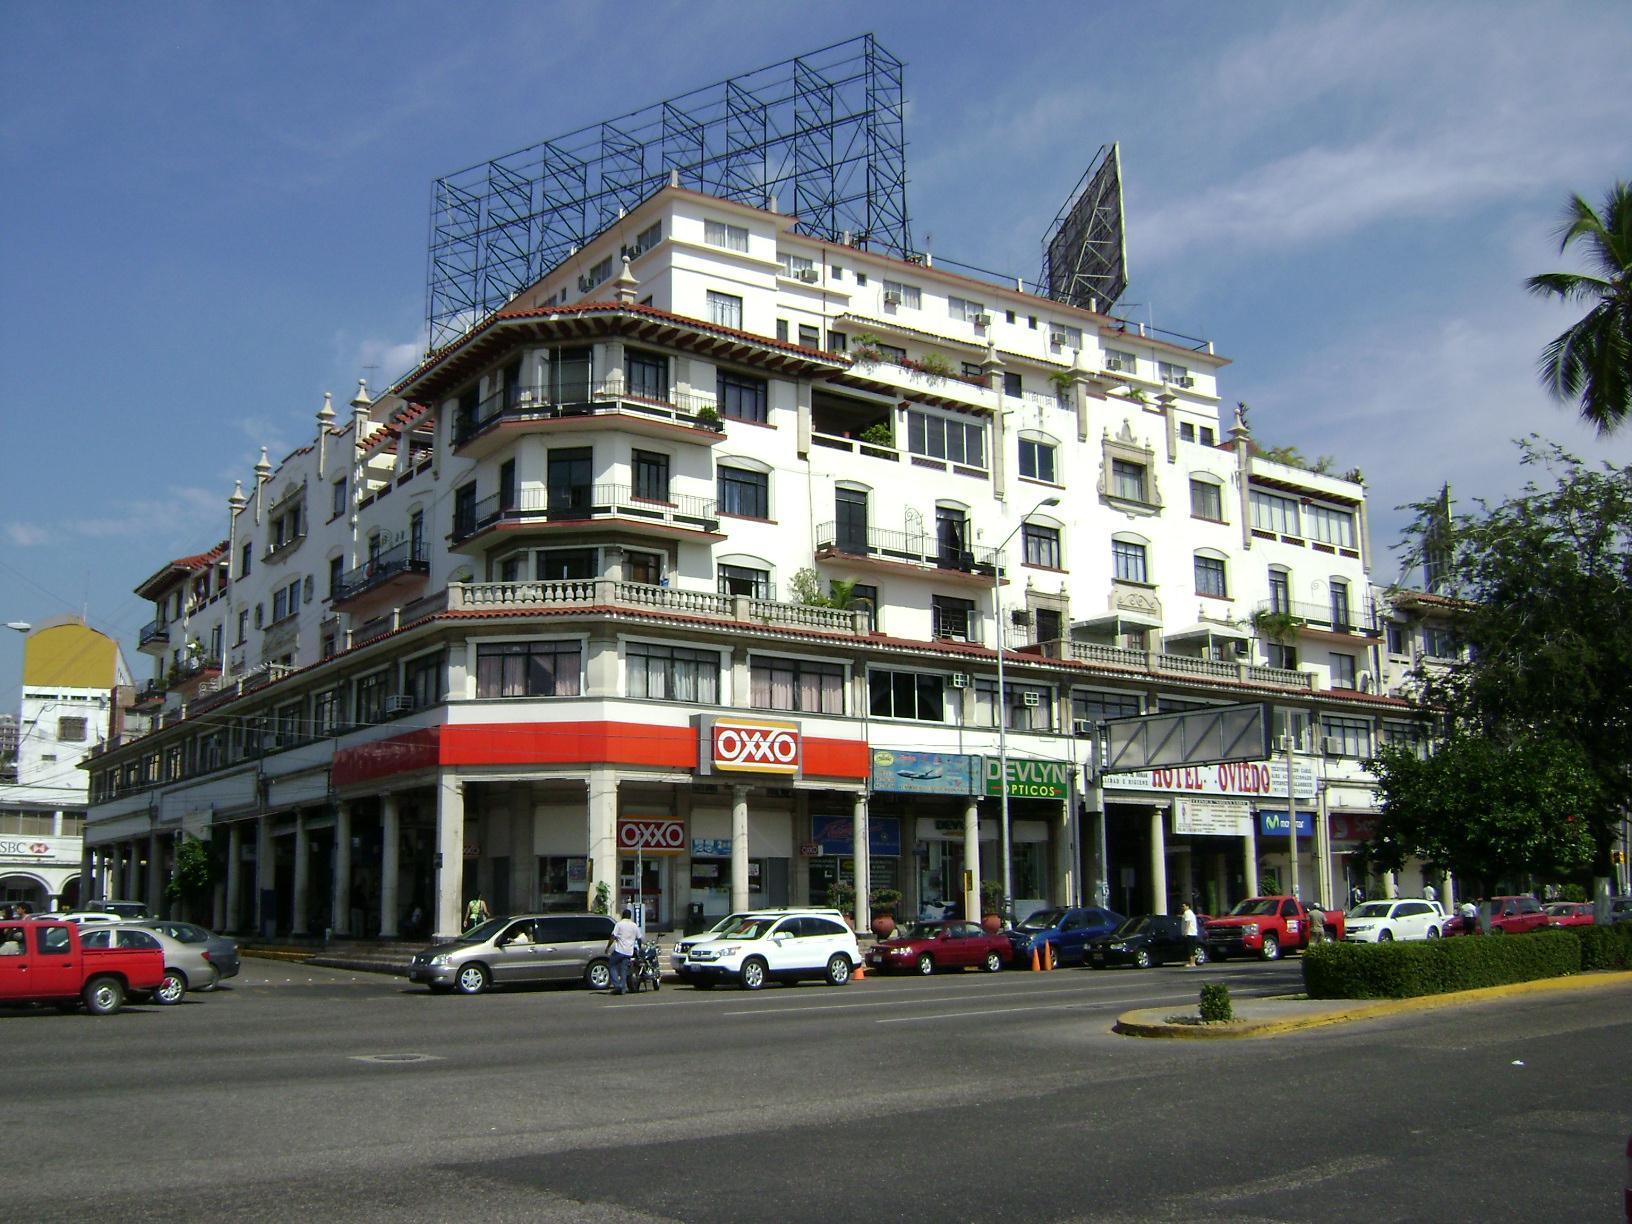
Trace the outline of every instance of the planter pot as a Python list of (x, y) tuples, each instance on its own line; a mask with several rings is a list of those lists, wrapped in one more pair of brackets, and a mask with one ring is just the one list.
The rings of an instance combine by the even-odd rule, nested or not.
[(896, 922), (892, 915), (886, 914), (874, 915), (871, 924), (871, 929), (876, 938), (880, 940), (888, 940), (896, 927)]
[(982, 927), (987, 933), (995, 934), (1001, 930), (1002, 926), (1001, 916), (995, 913), (986, 913), (981, 920)]

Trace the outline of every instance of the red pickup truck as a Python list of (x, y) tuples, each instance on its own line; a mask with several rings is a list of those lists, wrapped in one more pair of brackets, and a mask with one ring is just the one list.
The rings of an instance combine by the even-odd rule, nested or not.
[(51, 1002), (66, 1010), (81, 1002), (91, 1014), (104, 1015), (118, 1011), (130, 993), (150, 992), (158, 988), (165, 977), (164, 954), (159, 949), (83, 948), (76, 924), (30, 919), (0, 923), (0, 1006), (26, 1002)]
[[(1249, 898), (1236, 905), (1227, 916), (1209, 920), (1205, 925), (1204, 940), (1208, 959), (1225, 960), (1231, 955), (1254, 955), (1266, 960), (1275, 960), (1284, 952), (1305, 949), (1311, 941), (1312, 924), (1309, 910), (1296, 898), (1289, 896), (1263, 896)], [(1324, 938), (1336, 940), (1343, 938), (1345, 917), (1340, 910), (1322, 911), (1321, 924)]]

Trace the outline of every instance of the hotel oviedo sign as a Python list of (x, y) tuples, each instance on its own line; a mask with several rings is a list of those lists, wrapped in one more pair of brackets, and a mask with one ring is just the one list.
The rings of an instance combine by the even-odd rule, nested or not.
[[(1063, 800), (1068, 797), (1071, 766), (1067, 762), (1011, 758), (1007, 760), (1008, 772), (1008, 794), (1010, 798), (1037, 798)], [(984, 762), (984, 795), (1000, 796), (999, 781), (1002, 761), (995, 757), (985, 757)]]
[[(1271, 762), (1232, 762), (1199, 766), (1183, 766), (1103, 775), (1103, 785), (1108, 790), (1131, 790), (1285, 800), (1287, 793), (1286, 766), (1284, 761)], [(1315, 773), (1313, 767), (1299, 763), (1294, 773), (1297, 798), (1312, 799), (1316, 796)]]
[(699, 773), (741, 773), (798, 777), (801, 768), (802, 740), (799, 724), (787, 722), (710, 716), (700, 719)]

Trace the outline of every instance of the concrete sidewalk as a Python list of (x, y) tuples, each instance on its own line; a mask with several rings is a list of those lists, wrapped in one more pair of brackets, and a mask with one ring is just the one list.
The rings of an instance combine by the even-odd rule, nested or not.
[(1190, 1039), (1229, 1039), (1271, 1036), (1303, 1029), (1518, 996), (1579, 991), (1618, 986), (1632, 986), (1632, 972), (1596, 972), (1465, 991), (1403, 999), (1361, 1000), (1312, 1000), (1302, 996), (1249, 998), (1231, 997), (1235, 1020), (1221, 1023), (1202, 1023), (1195, 1010), (1175, 1010), (1173, 1006), (1133, 1010), (1120, 1016), (1112, 1031), (1132, 1037)]

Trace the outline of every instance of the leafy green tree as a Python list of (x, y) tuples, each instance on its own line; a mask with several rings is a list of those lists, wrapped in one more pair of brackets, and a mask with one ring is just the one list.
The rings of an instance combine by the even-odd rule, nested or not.
[(186, 836), (176, 850), (173, 875), (165, 887), (165, 898), (181, 904), (189, 914), (208, 897), (218, 876), (217, 870), (208, 845), (199, 839)]
[(1481, 736), (1506, 752), (1544, 741), (1574, 749), (1596, 777), (1600, 802), (1585, 818), (1594, 847), (1594, 874), (1607, 878), (1614, 830), (1632, 799), (1632, 489), (1632, 468), (1589, 467), (1557, 446), (1533, 438), (1520, 443), (1523, 465), (1547, 473), (1550, 485), (1531, 479), (1520, 494), (1446, 521), (1437, 500), (1416, 505), (1417, 519), (1407, 528), (1407, 561), (1422, 561), (1434, 553), (1444, 567), (1447, 594), (1459, 600), (1455, 631), (1468, 649), (1468, 661), (1451, 668), (1418, 670), (1424, 702), (1439, 711), (1453, 735)]
[(1451, 871), (1478, 895), (1489, 896), (1502, 881), (1521, 881), (1532, 873), (1552, 877), (1577, 873), (1591, 863), (1595, 850), (1590, 826), (1602, 799), (1598, 777), (1578, 745), (1540, 737), (1509, 744), (1474, 731), (1455, 731), (1424, 759), (1405, 744), (1385, 745), (1369, 764), (1377, 775), (1381, 809), (1377, 835), (1364, 852), (1369, 865), (1378, 870), (1399, 870), (1408, 858), (1419, 859), (1433, 872)]
[(1538, 362), (1541, 382), (1560, 401), (1579, 401), (1581, 419), (1595, 426), (1601, 436), (1617, 430), (1632, 409), (1632, 188), (1619, 180), (1607, 193), (1600, 213), (1578, 195), (1572, 196), (1559, 229), (1561, 254), (1578, 242), (1590, 270), (1585, 273), (1553, 272), (1531, 277), (1526, 283), (1527, 290), (1539, 296), (1592, 306), (1586, 316), (1548, 344)]

